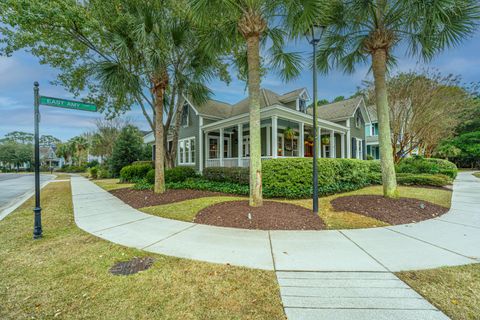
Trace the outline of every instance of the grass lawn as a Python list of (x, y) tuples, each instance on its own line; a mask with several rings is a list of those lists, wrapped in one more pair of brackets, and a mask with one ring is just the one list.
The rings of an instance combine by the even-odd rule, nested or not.
[(33, 216), (32, 212), (33, 202), (32, 198), (0, 222), (0, 319), (24, 319), (29, 318), (50, 319), (56, 317), (60, 319), (91, 319), (95, 318), (112, 319), (285, 319), (274, 273), (231, 266), (205, 263), (153, 254), (147, 254), (157, 259), (151, 269), (131, 276), (113, 276), (107, 271), (114, 263), (136, 257), (147, 256), (146, 252), (120, 246), (97, 238), (78, 229), (74, 222), (69, 182), (50, 183), (42, 192), (44, 239), (32, 241)]
[(480, 178), (480, 172), (474, 172), (473, 175), (478, 178)]
[(453, 319), (472, 320), (480, 318), (480, 264), (474, 264), (465, 266), (451, 267), (447, 267), (429, 270), (415, 271), (396, 273), (399, 277), (433, 304), (444, 312)]
[[(328, 229), (349, 229), (387, 226), (388, 224), (373, 218), (350, 212), (340, 212), (334, 211), (330, 203), (334, 199), (342, 196), (355, 195), (382, 195), (382, 186), (371, 186), (356, 191), (329, 196), (320, 198), (320, 215)], [(227, 201), (232, 201), (244, 199), (240, 197), (208, 197), (184, 201), (171, 204), (141, 208), (140, 211), (162, 217), (192, 222), (199, 211), (211, 205)], [(400, 197), (406, 197), (415, 198), (427, 201), (449, 208), (451, 199), (451, 191), (431, 188), (425, 188), (409, 187), (399, 186)], [(299, 205), (312, 210), (312, 199), (301, 199), (299, 200), (275, 200)]]
[(187, 200), (169, 204), (154, 206), (142, 208), (138, 210), (154, 215), (159, 216), (166, 218), (190, 222), (192, 222), (198, 212), (207, 207), (216, 204), (223, 202), (232, 201), (245, 200), (246, 198), (232, 196), (232, 197), (219, 196), (217, 197), (207, 197), (189, 200)]
[(57, 175), (56, 173), (56, 177), (55, 180), (69, 180), (71, 176), (68, 174), (62, 173), (58, 173)]
[(102, 188), (108, 191), (113, 190), (124, 188), (126, 188), (133, 187), (134, 183), (121, 183), (120, 184), (119, 179), (112, 178), (114, 179), (102, 179), (92, 180), (92, 182), (93, 182)]

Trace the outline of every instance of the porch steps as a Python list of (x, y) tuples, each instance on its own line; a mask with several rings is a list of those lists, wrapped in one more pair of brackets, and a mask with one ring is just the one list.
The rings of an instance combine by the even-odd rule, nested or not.
[(375, 320), (379, 319), (392, 320), (415, 320), (419, 319), (426, 320), (442, 320), (450, 319), (392, 273), (388, 272), (313, 272), (277, 271), (276, 275), (280, 288), (281, 296), (285, 312), (289, 320), (309, 320), (313, 319), (344, 320)]

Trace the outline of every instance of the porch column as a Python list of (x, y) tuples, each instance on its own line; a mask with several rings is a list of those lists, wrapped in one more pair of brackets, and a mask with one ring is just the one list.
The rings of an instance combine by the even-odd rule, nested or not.
[(203, 145), (204, 147), (203, 140), (202, 128), (203, 124), (203, 118), (201, 117), (199, 117), (199, 139), (198, 143), (195, 143), (195, 148), (198, 148), (199, 170), (201, 174), (203, 171), (204, 166), (203, 153)]
[(242, 166), (243, 148), (243, 124), (238, 124), (237, 127), (238, 134), (236, 135), (238, 136), (237, 151), (238, 156), (237, 159), (237, 163), (238, 167), (240, 167)]
[(224, 128), (220, 128), (219, 131), (220, 131), (219, 152), (220, 166), (224, 167), (224, 159), (223, 161), (224, 155)]
[(345, 158), (345, 134), (343, 133), (342, 132), (340, 136), (341, 140), (341, 158)]
[(278, 145), (277, 132), (277, 123), (278, 117), (276, 116), (272, 116), (272, 156), (273, 158), (277, 158), (278, 154)]
[(334, 158), (336, 157), (335, 142), (335, 134), (334, 130), (331, 130), (330, 133), (330, 147), (329, 145), (330, 151), (330, 158)]
[(305, 123), (301, 122), (299, 124), (299, 132), (298, 153), (299, 153), (298, 156), (300, 157), (304, 157), (304, 124)]
[(348, 158), (352, 158), (352, 153), (351, 140), (350, 123), (350, 119), (347, 119), (346, 124), (346, 125), (348, 128), (347, 134), (346, 137), (347, 157)]
[(267, 126), (266, 129), (266, 156), (271, 156), (272, 152), (271, 145), (271, 127)]

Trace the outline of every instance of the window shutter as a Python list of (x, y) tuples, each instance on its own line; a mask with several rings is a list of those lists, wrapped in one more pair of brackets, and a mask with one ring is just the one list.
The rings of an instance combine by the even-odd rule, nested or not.
[(363, 160), (366, 160), (367, 156), (366, 158), (366, 142), (364, 139), (362, 142), (362, 148), (363, 152), (362, 156)]
[(356, 158), (356, 138), (351, 138), (352, 155), (352, 158)]

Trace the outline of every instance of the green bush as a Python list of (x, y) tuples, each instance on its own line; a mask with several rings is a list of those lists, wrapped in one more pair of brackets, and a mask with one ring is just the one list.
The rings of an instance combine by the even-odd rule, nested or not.
[(249, 195), (249, 187), (246, 185), (240, 185), (235, 183), (210, 181), (200, 178), (190, 178), (182, 182), (171, 182), (166, 184), (167, 189), (187, 189), (202, 190), (218, 192), (233, 194), (242, 195)]
[(405, 185), (413, 185), (434, 186), (440, 186), (438, 187), (449, 185), (452, 181), (450, 177), (442, 174), (410, 174), (397, 174), (397, 180), (398, 184)]
[(148, 160), (138, 160), (140, 161), (136, 161), (132, 162), (132, 165), (141, 165), (148, 164), (152, 166), (153, 168), (154, 166), (154, 161)]
[(150, 164), (142, 164), (140, 165), (130, 165), (123, 167), (120, 171), (120, 182), (135, 182), (146, 177), (147, 173), (153, 168)]
[(97, 178), (100, 179), (105, 179), (112, 178), (111, 172), (110, 171), (108, 167), (103, 165), (98, 168), (97, 174)]
[(88, 170), (88, 171), (90, 178), (95, 179), (99, 178), (98, 177), (98, 173), (99, 169), (96, 165), (95, 167), (90, 167)]
[(408, 158), (402, 159), (400, 163), (396, 165), (396, 172), (399, 173), (424, 174), (442, 174), (454, 179), (457, 174), (457, 168), (455, 164), (446, 160), (441, 159), (429, 158), (417, 157)]
[(192, 167), (188, 167), (178, 166), (171, 169), (166, 169), (165, 172), (165, 181), (166, 183), (171, 182), (182, 182), (189, 178), (194, 178), (198, 176), (194, 168)]
[(146, 178), (144, 178), (136, 181), (136, 182), (132, 188), (136, 190), (149, 190), (153, 189), (153, 184), (149, 183)]
[[(265, 197), (304, 198), (309, 197), (313, 194), (312, 175), (312, 158), (284, 158), (282, 159), (270, 159), (262, 162), (263, 180), (263, 193)], [(318, 160), (319, 193), (324, 195), (354, 190), (361, 188), (370, 184), (370, 174), (373, 161), (367, 161), (351, 159), (331, 159), (323, 158)]]
[(203, 177), (207, 180), (212, 181), (237, 183), (243, 185), (249, 185), (249, 168), (239, 167), (210, 167), (204, 169), (203, 173)]
[(155, 181), (155, 169), (153, 168), (149, 170), (146, 175), (145, 180), (149, 183), (153, 185), (154, 185)]

